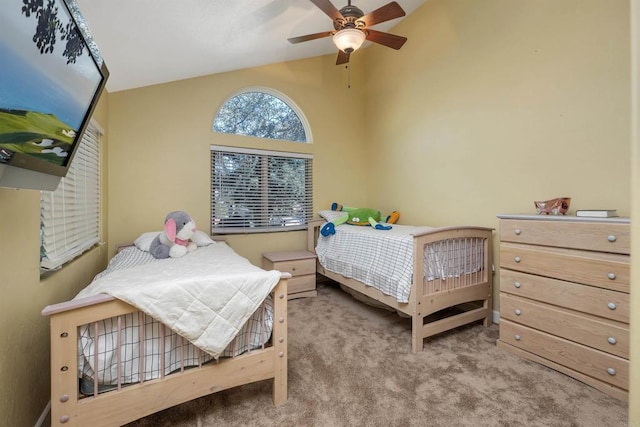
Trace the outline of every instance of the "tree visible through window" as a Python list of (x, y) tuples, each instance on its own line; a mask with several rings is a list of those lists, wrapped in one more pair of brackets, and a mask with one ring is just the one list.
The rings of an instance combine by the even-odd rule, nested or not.
[[(217, 146), (211, 146), (212, 181), (211, 186), (211, 223), (212, 233), (238, 233), (295, 230), (304, 229), (312, 214), (312, 156), (307, 154)], [(220, 109), (215, 117), (213, 130), (217, 132), (296, 142), (310, 142), (308, 125), (301, 111), (283, 95), (266, 89), (244, 91), (229, 98)]]
[(301, 115), (293, 109), (291, 105), (280, 98), (266, 91), (250, 90), (238, 94), (228, 99), (220, 109), (214, 121), (213, 130), (217, 132), (272, 139), (284, 140), (296, 142), (309, 142), (305, 125), (301, 119)]

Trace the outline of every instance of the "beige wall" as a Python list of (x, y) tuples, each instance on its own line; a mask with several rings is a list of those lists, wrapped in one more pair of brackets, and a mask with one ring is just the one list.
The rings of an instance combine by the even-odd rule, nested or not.
[[(39, 267), (40, 239), (40, 191), (0, 188), (0, 291), (4, 295), (0, 299), (0, 375), (2, 381), (0, 396), (0, 426), (34, 426), (50, 399), (49, 336), (48, 319), (41, 316), (40, 312), (45, 306), (70, 299), (83, 287), (106, 265), (107, 251), (102, 247), (94, 248), (60, 271), (41, 279)], [(107, 122), (108, 98), (106, 94), (102, 97), (94, 117), (101, 126), (105, 126)], [(106, 159), (106, 134), (103, 146), (103, 158)], [(107, 210), (106, 200), (103, 199), (103, 212)], [(106, 167), (103, 172), (106, 176)]]
[[(572, 208), (615, 207), (624, 215), (631, 214), (629, 4), (627, 0), (430, 0), (392, 31), (410, 39), (400, 52), (374, 46), (352, 56), (351, 89), (347, 88), (347, 70), (335, 66), (333, 55), (199, 78), (111, 94), (97, 113), (108, 137), (107, 220), (105, 234), (110, 255), (115, 244), (131, 240), (144, 231), (160, 229), (165, 213), (178, 208), (191, 212), (202, 230), (209, 231), (209, 145), (244, 145), (314, 153), (314, 204), (317, 211), (334, 202), (402, 211), (401, 222), (440, 225), (468, 223), (497, 227), (497, 213), (533, 212), (533, 200), (562, 196), (573, 196)], [(96, 249), (41, 283), (38, 274), (38, 193), (0, 189), (0, 288), (11, 297), (0, 301), (1, 333), (0, 373), (4, 390), (0, 398), (0, 425), (32, 425), (48, 401), (48, 341), (46, 320), (39, 313), (43, 306), (72, 297), (104, 263), (107, 250)], [(313, 145), (302, 145), (273, 141), (258, 141), (210, 132), (215, 111), (234, 91), (251, 86), (265, 86), (282, 92), (299, 106), (311, 124)], [(230, 236), (231, 246), (257, 264), (263, 251), (305, 247), (303, 232)], [(640, 390), (637, 362), (632, 367), (632, 393)], [(636, 136), (633, 165), (637, 178), (639, 143)], [(634, 327), (632, 342), (639, 342), (640, 334)]]
[[(628, 0), (534, 0), (431, 0), (392, 30), (410, 39), (400, 53), (373, 46), (366, 57), (366, 78), (369, 168), (378, 172), (369, 183), (369, 203), (385, 210), (400, 209), (402, 222), (444, 225), (467, 223), (498, 228), (497, 213), (534, 213), (533, 201), (562, 196), (573, 197), (571, 211), (582, 208), (616, 208), (621, 215), (631, 215), (630, 79), (630, 9)], [(632, 393), (640, 394), (639, 349), (632, 354)], [(633, 324), (638, 325), (638, 298), (633, 291), (635, 306)], [(640, 415), (636, 404), (631, 420), (640, 426)], [(631, 335), (635, 346), (640, 340), (637, 325)], [(494, 298), (499, 292), (499, 281), (495, 278)], [(636, 150), (633, 160), (635, 168), (639, 167)]]
[[(167, 212), (183, 209), (192, 215), (200, 229), (210, 232), (210, 144), (239, 145), (314, 153), (314, 204), (317, 209), (329, 207), (334, 200), (365, 203), (366, 174), (363, 103), (364, 95), (361, 87), (347, 88), (348, 73), (344, 68), (335, 66), (334, 55), (209, 76), (111, 94), (109, 125), (110, 142), (109, 241), (111, 245), (132, 240), (142, 232), (161, 229)], [(313, 141), (310, 145), (297, 143), (255, 139), (215, 133), (211, 130), (214, 117), (219, 107), (239, 89), (255, 86), (266, 87), (280, 91), (300, 107), (310, 124)], [(301, 249), (305, 247), (304, 232), (285, 233), (231, 236), (228, 240), (237, 251), (259, 266), (261, 252), (285, 249)], [(363, 66), (354, 60), (351, 81), (363, 81)]]

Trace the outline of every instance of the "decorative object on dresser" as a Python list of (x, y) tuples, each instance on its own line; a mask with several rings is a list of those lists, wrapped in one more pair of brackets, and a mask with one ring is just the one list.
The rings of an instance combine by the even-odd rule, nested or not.
[(536, 208), (536, 213), (540, 215), (564, 215), (568, 212), (571, 200), (571, 197), (562, 197), (544, 201), (533, 201)]
[(499, 215), (500, 221), (500, 337), (496, 345), (515, 354), (562, 372), (624, 401), (628, 398), (629, 378), (630, 224), (629, 218), (586, 218), (570, 216)]
[(283, 272), (290, 273), (292, 277), (288, 281), (288, 299), (317, 296), (316, 285), (316, 255), (312, 252), (301, 250), (296, 251), (270, 252), (262, 254), (262, 268), (266, 270), (277, 270)]
[(588, 217), (601, 218), (618, 217), (617, 210), (613, 209), (606, 210), (592, 209), (590, 210), (576, 210), (576, 216), (581, 217)]

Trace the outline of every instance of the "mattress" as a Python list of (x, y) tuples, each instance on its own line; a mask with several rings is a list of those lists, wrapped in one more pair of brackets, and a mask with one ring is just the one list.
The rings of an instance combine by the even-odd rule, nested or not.
[[(141, 313), (133, 313), (81, 326), (79, 330), (78, 352), (79, 358), (79, 374), (83, 390), (88, 393), (93, 393), (93, 383), (96, 372), (100, 391), (119, 384), (135, 383), (158, 378), (178, 370), (211, 362), (215, 357), (199, 349), (184, 338), (148, 315)], [(234, 357), (248, 351), (261, 347), (269, 341), (273, 324), (273, 302), (270, 295), (249, 318), (219, 357)], [(161, 262), (147, 252), (134, 247), (127, 247), (117, 254), (109, 263), (106, 269), (94, 278), (94, 282), (114, 272), (152, 263)], [(96, 340), (98, 351), (96, 355)]]
[[(433, 229), (433, 227), (399, 225), (393, 224), (391, 230), (377, 230), (371, 227), (356, 226), (344, 224), (335, 227), (335, 235), (318, 237), (316, 252), (320, 264), (327, 270), (356, 280), (379, 290), (385, 294), (393, 297), (400, 303), (408, 303), (412, 284), (414, 259), (413, 236)], [(444, 280), (481, 270), (483, 263), (483, 244), (479, 239), (460, 239), (432, 243), (425, 249), (423, 259), (425, 275), (424, 281)]]

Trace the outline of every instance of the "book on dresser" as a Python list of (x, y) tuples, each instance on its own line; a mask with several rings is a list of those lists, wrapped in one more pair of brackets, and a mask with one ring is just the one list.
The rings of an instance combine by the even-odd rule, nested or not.
[(613, 209), (591, 209), (587, 210), (576, 210), (576, 216), (581, 217), (592, 217), (599, 218), (618, 217), (617, 210)]

